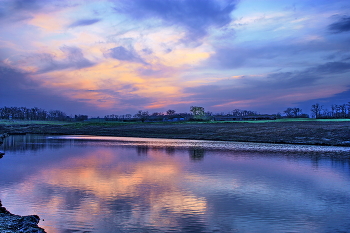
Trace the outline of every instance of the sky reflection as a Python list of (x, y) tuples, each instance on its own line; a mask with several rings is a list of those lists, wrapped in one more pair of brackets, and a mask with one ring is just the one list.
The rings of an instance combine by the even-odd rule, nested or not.
[(347, 213), (350, 206), (350, 188), (349, 161), (324, 157), (318, 160), (318, 165), (308, 157), (290, 157), (265, 154), (216, 150), (209, 150), (202, 147), (180, 148), (147, 147), (138, 145), (106, 145), (105, 141), (83, 141), (59, 140), (48, 140), (47, 143), (60, 143), (60, 147), (45, 147), (41, 150), (8, 151), (0, 161), (0, 170), (2, 171), (0, 197), (5, 207), (14, 213), (23, 215), (38, 214), (43, 220), (39, 224), (49, 232), (132, 232), (216, 232), (284, 232), (293, 230), (301, 232), (310, 232), (345, 231), (350, 229), (350, 218)]

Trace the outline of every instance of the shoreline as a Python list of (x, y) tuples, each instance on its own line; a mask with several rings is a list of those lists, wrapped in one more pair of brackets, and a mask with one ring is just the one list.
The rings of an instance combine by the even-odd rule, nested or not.
[(59, 135), (86, 135), (105, 136), (128, 137), (154, 138), (175, 139), (209, 140), (214, 141), (252, 142), (261, 143), (287, 144), (304, 145), (335, 146), (350, 147), (350, 121), (340, 122), (301, 122), (281, 122), (253, 123), (238, 122), (222, 123), (184, 123), (180, 124), (172, 123), (141, 123), (137, 124), (103, 123), (75, 123), (58, 125), (54, 124), (30, 124), (0, 125), (0, 134), (7, 133), (11, 135), (20, 134), (36, 134)]
[[(85, 135), (146, 138), (181, 139), (213, 141), (279, 144), (282, 148), (284, 144), (295, 145), (334, 146), (341, 148), (350, 147), (350, 122), (290, 122), (282, 123), (278, 122), (258, 123), (247, 123), (236, 122), (232, 123), (197, 123), (175, 124), (152, 124), (146, 123), (142, 124), (84, 123), (64, 124), (60, 125), (50, 124), (45, 125), (41, 124), (30, 124), (0, 125), (0, 146), (3, 140), (3, 135), (30, 134), (53, 135)], [(13, 232), (17, 232), (21, 230), (40, 233), (45, 233), (45, 230), (38, 226), (40, 219), (37, 215), (21, 216), (12, 214), (2, 206), (0, 199), (0, 231)], [(0, 158), (2, 157), (0, 150)]]
[[(19, 232), (43, 233), (47, 232), (42, 228), (38, 226), (39, 220), (40, 222), (40, 217), (36, 215), (34, 215), (22, 216), (13, 214), (6, 209), (6, 208), (2, 206), (2, 203), (0, 199), (0, 232), (14, 233)], [(8, 136), (7, 134), (0, 134), (0, 147), (3, 143), (4, 138)], [(1, 152), (0, 153), (0, 160), (5, 153)]]
[(19, 232), (43, 233), (47, 232), (42, 228), (38, 226), (38, 224), (40, 220), (39, 216), (35, 215), (22, 216), (13, 214), (6, 209), (6, 208), (2, 206), (1, 199), (0, 202), (0, 232), (14, 233)]

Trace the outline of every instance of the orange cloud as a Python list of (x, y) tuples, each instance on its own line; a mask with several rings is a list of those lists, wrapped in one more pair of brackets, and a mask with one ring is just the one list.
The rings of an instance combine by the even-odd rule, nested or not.
[(42, 14), (44, 13), (33, 15), (34, 17), (28, 21), (28, 24), (30, 24), (39, 28), (40, 28), (47, 33), (47, 32), (51, 33), (55, 33), (59, 32), (63, 29), (65, 24), (68, 22), (65, 17), (60, 16), (56, 13), (51, 12), (50, 14)]

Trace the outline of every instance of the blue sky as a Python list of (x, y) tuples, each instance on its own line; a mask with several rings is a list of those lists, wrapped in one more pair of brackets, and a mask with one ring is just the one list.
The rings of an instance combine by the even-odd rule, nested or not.
[(303, 0), (243, 0), (239, 1), (231, 0), (88, 0), (59, 1), (55, 0), (0, 0), (0, 106), (15, 106), (38, 107), (46, 109), (59, 109), (70, 114), (87, 114), (91, 116), (103, 116), (107, 114), (132, 114), (139, 110), (146, 110), (150, 112), (164, 112), (168, 109), (174, 109), (178, 112), (188, 112), (191, 105), (202, 106), (211, 112), (228, 112), (238, 108), (267, 113), (283, 112), (287, 107), (301, 107), (307, 114), (312, 104), (319, 103), (328, 107), (332, 104), (342, 104), (350, 101), (350, 2), (346, 0), (319, 1)]

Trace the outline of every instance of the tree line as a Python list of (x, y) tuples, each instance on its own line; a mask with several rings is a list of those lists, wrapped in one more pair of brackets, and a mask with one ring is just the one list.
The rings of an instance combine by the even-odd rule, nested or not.
[(163, 120), (176, 121), (172, 119), (180, 120), (199, 121), (211, 120), (215, 119), (215, 116), (235, 116), (239, 117), (250, 116), (267, 115), (265, 114), (260, 114), (254, 111), (235, 109), (227, 113), (213, 113), (209, 111), (205, 111), (205, 108), (200, 106), (190, 106), (190, 112), (178, 113), (174, 110), (170, 109), (165, 112), (158, 112), (150, 113), (149, 111), (139, 110), (136, 114), (132, 115), (131, 114), (121, 115), (111, 114), (113, 115), (107, 115), (103, 118), (107, 121), (134, 121), (138, 120), (143, 122), (148, 121), (159, 121)]
[(48, 111), (37, 107), (30, 108), (24, 107), (4, 107), (0, 108), (0, 119), (17, 120), (29, 120), (52, 121), (83, 121), (88, 119), (88, 115), (81, 115), (69, 116), (65, 113), (59, 110), (52, 110)]
[(331, 105), (331, 109), (327, 109), (322, 105), (317, 103), (313, 105), (312, 106), (311, 110), (312, 114), (312, 117), (320, 119), (335, 119), (350, 118), (350, 102), (346, 103), (348, 104), (341, 104), (339, 105), (335, 104)]
[[(312, 118), (321, 119), (343, 119), (350, 118), (350, 102), (346, 103), (348, 104), (341, 104), (339, 105), (335, 104), (331, 105), (330, 109), (325, 108), (324, 106), (318, 103), (312, 105), (310, 110), (311, 112), (311, 116)], [(288, 108), (283, 112), (286, 118), (308, 118), (311, 117), (307, 114), (303, 113), (301, 109), (299, 108)]]
[[(302, 111), (300, 108), (288, 108), (281, 113), (273, 114), (269, 115), (265, 114), (261, 114), (255, 111), (235, 109), (226, 113), (223, 112), (215, 114), (209, 111), (205, 111), (204, 107), (198, 106), (190, 106), (190, 113), (178, 113), (174, 110), (170, 109), (165, 112), (157, 112), (151, 113), (147, 111), (140, 110), (135, 114), (118, 115), (114, 114), (104, 116), (104, 120), (109, 121), (154, 121), (178, 119), (183, 120), (202, 121), (215, 119), (216, 116), (224, 116), (241, 117), (243, 118), (249, 116), (274, 116), (275, 118), (309, 118), (310, 116)], [(18, 120), (67, 121), (83, 121), (88, 119), (87, 115), (80, 115), (69, 116), (65, 113), (59, 110), (52, 110), (48, 111), (37, 107), (30, 108), (24, 107), (2, 107), (0, 110), (0, 119)], [(329, 110), (319, 103), (312, 105), (310, 110), (312, 118), (323, 119), (329, 119), (350, 118), (350, 101), (346, 104), (333, 104)]]

